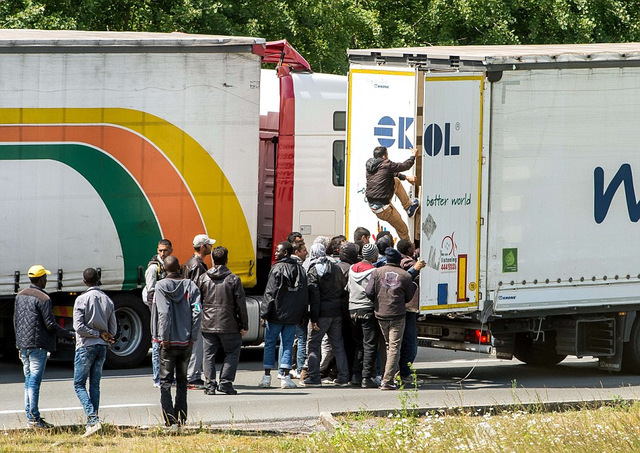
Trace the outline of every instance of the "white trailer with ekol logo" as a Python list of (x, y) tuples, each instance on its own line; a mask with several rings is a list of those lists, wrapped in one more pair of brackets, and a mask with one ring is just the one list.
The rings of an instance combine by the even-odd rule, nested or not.
[[(415, 87), (405, 97), (392, 100), (399, 105), (414, 104), (415, 135), (409, 138), (422, 150), (418, 161), (421, 207), (413, 232), (427, 266), (421, 271), (419, 336), (423, 345), (495, 353), (500, 358), (515, 357), (529, 364), (552, 365), (569, 355), (598, 357), (602, 369), (640, 371), (640, 241), (640, 206), (635, 188), (640, 186), (640, 44), (596, 44), (592, 45), (438, 47), (394, 49), (350, 50), (352, 85), (364, 67), (391, 73), (410, 72)], [(370, 151), (382, 141), (378, 123), (349, 128), (349, 176), (361, 158), (354, 141), (369, 141)], [(351, 96), (358, 89), (350, 86), (349, 125), (358, 120), (354, 117), (383, 102), (372, 93), (367, 98)], [(354, 227), (364, 220), (350, 216), (349, 225)], [(375, 222), (375, 215), (363, 211), (362, 218)]]

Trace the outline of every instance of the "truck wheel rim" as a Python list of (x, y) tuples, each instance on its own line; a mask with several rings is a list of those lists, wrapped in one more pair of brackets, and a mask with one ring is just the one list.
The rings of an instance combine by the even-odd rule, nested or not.
[(129, 308), (119, 308), (116, 312), (119, 334), (115, 342), (111, 347), (111, 351), (118, 356), (128, 356), (136, 350), (140, 344), (142, 337), (143, 331), (141, 319), (135, 311)]

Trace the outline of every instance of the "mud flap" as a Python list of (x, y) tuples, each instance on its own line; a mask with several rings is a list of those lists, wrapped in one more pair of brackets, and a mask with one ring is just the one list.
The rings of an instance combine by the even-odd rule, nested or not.
[(616, 319), (615, 348), (615, 352), (613, 356), (609, 357), (600, 357), (598, 365), (599, 370), (613, 371), (617, 372), (621, 371), (623, 354), (624, 336), (624, 327), (626, 323), (627, 314), (620, 314)]

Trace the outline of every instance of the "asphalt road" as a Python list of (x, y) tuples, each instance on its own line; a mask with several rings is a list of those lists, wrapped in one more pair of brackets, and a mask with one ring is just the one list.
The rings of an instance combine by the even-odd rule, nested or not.
[[(586, 401), (623, 398), (633, 399), (640, 397), (640, 376), (598, 371), (596, 360), (571, 358), (552, 368), (533, 368), (516, 361), (501, 361), (488, 356), (420, 348), (416, 364), (417, 373), (425, 382), (412, 397), (412, 404), (425, 408), (433, 408), (516, 403)], [(242, 354), (235, 386), (239, 393), (234, 396), (223, 395), (207, 396), (201, 391), (189, 390), (188, 397), (190, 423), (218, 426), (234, 425), (239, 428), (262, 423), (264, 427), (277, 423), (295, 430), (303, 430), (305, 424), (314, 423), (322, 412), (338, 412), (364, 410), (392, 410), (401, 407), (400, 392), (373, 389), (325, 387), (319, 388), (301, 388), (286, 390), (274, 386), (280, 384), (274, 375), (271, 390), (256, 387), (261, 377), (262, 348), (245, 348)], [(158, 390), (152, 386), (150, 359), (143, 367), (130, 370), (105, 370), (102, 383), (100, 415), (105, 421), (119, 425), (155, 426), (162, 422)], [(49, 361), (41, 390), (40, 408), (47, 421), (59, 425), (84, 424), (84, 415), (73, 389), (72, 365)], [(25, 426), (23, 403), (23, 378), (20, 364), (15, 362), (0, 362), (0, 428), (17, 428)]]

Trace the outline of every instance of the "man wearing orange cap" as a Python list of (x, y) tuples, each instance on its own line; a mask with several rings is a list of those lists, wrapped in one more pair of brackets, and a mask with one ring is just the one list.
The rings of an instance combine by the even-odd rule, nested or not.
[(52, 273), (40, 265), (34, 265), (27, 271), (31, 283), (30, 287), (23, 290), (15, 298), (14, 325), (16, 336), (16, 346), (19, 350), (20, 358), (23, 364), (23, 370), (25, 378), (25, 408), (29, 428), (49, 428), (53, 427), (41, 417), (38, 406), (40, 387), (49, 353), (56, 350), (56, 335), (75, 341), (75, 335), (59, 326), (54, 318), (50, 296), (44, 291), (47, 281), (47, 276)]

